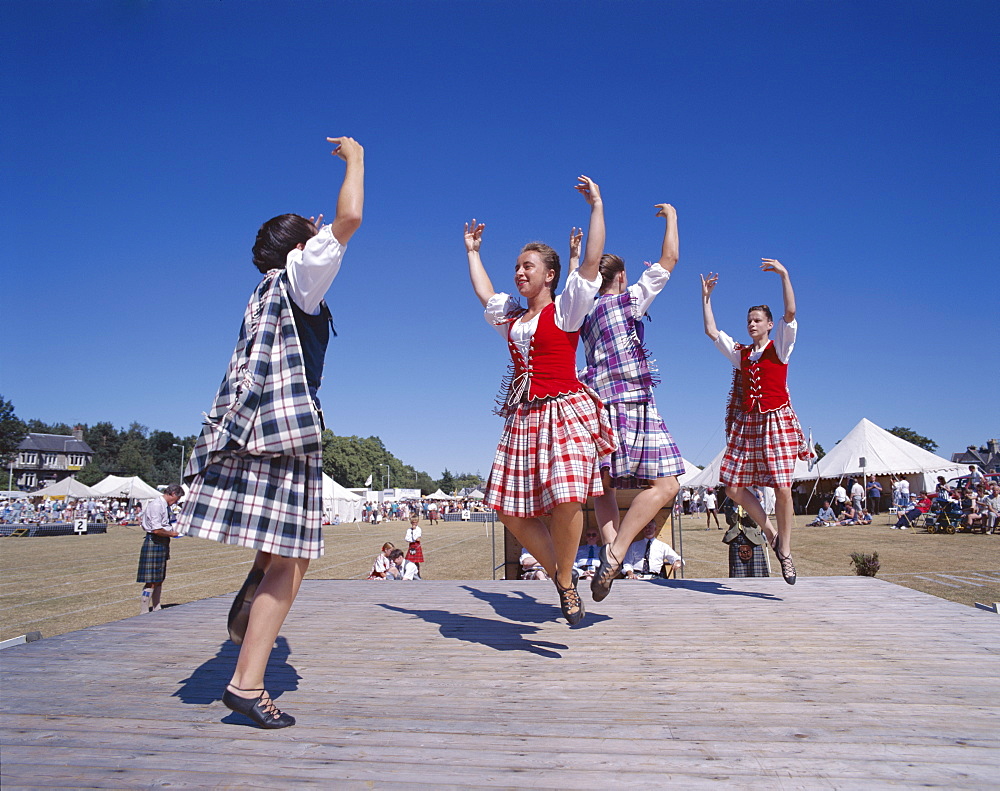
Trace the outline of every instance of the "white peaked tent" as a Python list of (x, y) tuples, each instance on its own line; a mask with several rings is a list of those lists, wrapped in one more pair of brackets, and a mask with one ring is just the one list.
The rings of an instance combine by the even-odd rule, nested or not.
[(446, 494), (440, 489), (431, 494), (426, 496), (424, 499), (431, 500), (440, 500), (442, 501), (455, 499), (451, 496)]
[(686, 476), (681, 479), (681, 484), (686, 487), (714, 487), (720, 485), (719, 474), (721, 463), (725, 453), (724, 447), (712, 460), (705, 468), (699, 471), (692, 466), (696, 473), (690, 477)]
[(160, 492), (137, 476), (123, 477), (110, 475), (92, 487), (96, 496), (114, 498), (121, 498), (133, 500), (148, 500), (159, 496)]
[(485, 500), (485, 494), (477, 489), (472, 492), (468, 494), (468, 499), (481, 500)]
[[(902, 439), (881, 428), (867, 419), (863, 419), (818, 462), (811, 474), (796, 475), (796, 480), (817, 477), (838, 479), (850, 476), (880, 476), (895, 475), (905, 477), (910, 481), (911, 491), (933, 490), (935, 476), (942, 475), (947, 479), (961, 474), (965, 468)], [(865, 467), (860, 466), (862, 457), (865, 461)]]
[(695, 477), (699, 473), (701, 472), (696, 465), (682, 457), (682, 462), (686, 471), (682, 475), (678, 476), (678, 481), (681, 486), (686, 486), (691, 485), (687, 482)]
[(341, 523), (362, 522), (363, 498), (340, 485), (324, 472), (323, 475), (323, 500), (324, 516), (332, 523), (334, 515), (339, 515)]
[(68, 477), (60, 481), (44, 488), (27, 494), (28, 497), (56, 497), (89, 498), (98, 496), (94, 490), (71, 477)]

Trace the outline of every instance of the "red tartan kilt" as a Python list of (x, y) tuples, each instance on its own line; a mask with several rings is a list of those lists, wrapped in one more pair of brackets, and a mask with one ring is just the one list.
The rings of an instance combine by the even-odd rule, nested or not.
[(598, 465), (600, 456), (610, 454), (616, 447), (608, 416), (599, 398), (590, 389), (571, 394), (521, 403), (507, 418), (488, 481), (485, 504), (505, 514), (524, 517), (534, 517), (550, 513), (554, 505), (571, 502), (583, 502), (604, 492)]
[(417, 564), (425, 562), (421, 544), (418, 540), (413, 542), (409, 543), (406, 555), (406, 559)]
[(791, 487), (795, 460), (808, 458), (808, 449), (798, 419), (789, 404), (777, 410), (763, 413), (738, 411), (735, 416), (720, 470), (720, 480), (725, 486), (742, 487), (757, 485), (784, 488)]

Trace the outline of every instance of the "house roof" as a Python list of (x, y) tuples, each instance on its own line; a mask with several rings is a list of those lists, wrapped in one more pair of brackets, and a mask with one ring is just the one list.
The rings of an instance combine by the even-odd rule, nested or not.
[(18, 450), (34, 450), (38, 452), (59, 453), (94, 454), (93, 450), (86, 442), (77, 439), (70, 435), (60, 435), (37, 433), (29, 433), (18, 446)]

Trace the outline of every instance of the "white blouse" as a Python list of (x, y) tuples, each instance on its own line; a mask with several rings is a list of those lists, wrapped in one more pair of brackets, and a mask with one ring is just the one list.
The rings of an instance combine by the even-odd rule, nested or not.
[[(568, 276), (563, 291), (555, 297), (555, 323), (558, 328), (566, 332), (573, 332), (579, 329), (592, 307), (602, 281), (600, 274), (592, 281), (585, 280), (575, 271)], [(507, 338), (507, 325), (504, 321), (522, 309), (517, 298), (502, 292), (493, 295), (488, 301), (484, 311), (484, 319), (493, 326), (503, 338)], [(528, 321), (516, 320), (511, 327), (510, 337), (525, 359), (533, 336), (537, 328), (539, 313)]]
[(317, 234), (307, 241), (303, 250), (293, 249), (287, 254), (286, 269), (288, 273), (289, 295), (306, 314), (315, 315), (319, 312), (319, 307), (326, 293), (339, 271), (345, 248), (333, 235), (331, 225), (324, 225)]
[[(778, 357), (782, 363), (787, 364), (795, 344), (797, 332), (797, 320), (786, 323), (782, 316), (776, 324), (771, 339)], [(735, 368), (741, 368), (741, 361), (740, 352), (735, 349), (735, 342), (733, 338), (721, 330), (715, 344), (722, 354), (728, 358)], [(767, 347), (765, 346), (763, 350), (750, 352), (749, 359), (756, 361)]]

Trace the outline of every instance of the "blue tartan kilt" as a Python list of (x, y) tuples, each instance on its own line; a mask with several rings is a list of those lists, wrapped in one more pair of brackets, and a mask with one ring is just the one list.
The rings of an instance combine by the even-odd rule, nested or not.
[(323, 555), (322, 520), (322, 458), (319, 453), (305, 456), (278, 456), (272, 457), (233, 455), (211, 464), (190, 482), (190, 490), (178, 519), (178, 530), (188, 535), (246, 547), (286, 557), (317, 558)]
[[(729, 544), (729, 578), (752, 577), (769, 577), (765, 546), (755, 545), (740, 534)], [(740, 546), (748, 547), (750, 551), (750, 557), (746, 562), (740, 558)], [(744, 550), (745, 555), (748, 550)]]
[(136, 582), (143, 583), (161, 583), (165, 579), (167, 562), (170, 556), (169, 549), (170, 538), (166, 536), (155, 536), (150, 533), (146, 533), (140, 553)]

